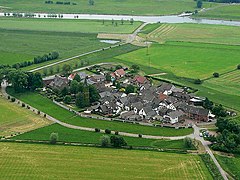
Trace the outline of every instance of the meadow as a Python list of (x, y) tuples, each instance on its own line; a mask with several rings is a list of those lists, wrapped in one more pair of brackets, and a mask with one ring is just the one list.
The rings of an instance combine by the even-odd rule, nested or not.
[(216, 155), (216, 157), (219, 162), (225, 171), (230, 174), (233, 178), (234, 179), (239, 180), (240, 178), (240, 157), (236, 155), (235, 157), (228, 157), (220, 155)]
[[(80, 143), (95, 144), (99, 145), (100, 143), (100, 139), (104, 134), (100, 133), (85, 131), (78, 130), (65, 127), (58, 124), (55, 124), (41, 128), (16, 136), (15, 136), (10, 139), (19, 140), (34, 140), (49, 141), (50, 137), (50, 134), (53, 132), (58, 133), (58, 141), (63, 142)], [(135, 146), (154, 147), (164, 149), (175, 149), (186, 150), (189, 149), (185, 147), (184, 142), (183, 140), (156, 140), (150, 139), (138, 138), (123, 136), (123, 137), (129, 146)]]
[[(189, 0), (180, 0), (182, 1), (174, 0), (163, 0), (159, 1), (153, 0), (139, 0), (137, 4), (135, 0), (124, 0), (124, 4), (122, 1), (110, 0), (105, 0), (95, 1), (94, 6), (89, 5), (88, 1), (84, 0), (73, 0), (69, 2), (77, 4), (75, 5), (63, 5), (49, 4), (45, 4), (43, 0), (18, 0), (17, 2), (14, 0), (0, 0), (0, 6), (3, 6), (7, 8), (2, 8), (2, 11), (8, 12), (10, 10), (16, 12), (37, 12), (60, 13), (75, 13), (98, 14), (117, 14), (140, 15), (162, 15), (175, 14), (179, 14), (186, 11), (194, 11), (196, 8), (196, 2)], [(211, 3), (203, 3), (205, 8), (216, 6), (219, 4)]]
[(55, 104), (49, 99), (39, 94), (30, 92), (25, 93), (21, 93), (15, 94), (12, 89), (8, 88), (8, 93), (9, 93), (19, 99), (30, 105), (47, 114), (61, 121), (71, 124), (79, 126), (104, 129), (109, 129), (115, 131), (119, 131), (132, 133), (149, 135), (168, 136), (180, 136), (184, 135), (191, 134), (193, 130), (191, 128), (189, 129), (181, 129), (177, 130), (170, 128), (165, 128), (153, 127), (138, 125), (124, 123), (120, 122), (108, 121), (99, 120), (95, 119), (85, 118), (78, 116), (67, 110), (63, 109)]
[(239, 63), (238, 58), (240, 54), (240, 46), (231, 46), (212, 44), (199, 43), (179, 42), (167, 42), (164, 44), (154, 44), (149, 48), (148, 55), (146, 48), (142, 49), (129, 53), (118, 56), (119, 62), (124, 61), (135, 63), (157, 69), (161, 72), (162, 71), (169, 73), (173, 73), (174, 75), (187, 78), (198, 79), (196, 78), (203, 79), (213, 76), (211, 75), (215, 72), (222, 73), (230, 71), (236, 68)]
[(27, 110), (23, 108), (22, 108), (16, 104), (10, 102), (2, 97), (0, 97), (0, 136), (9, 136), (16, 133), (21, 133), (35, 129), (36, 129), (47, 125), (51, 123), (47, 120), (38, 116)]
[(184, 154), (164, 153), (148, 151), (99, 148), (80, 147), (51, 145), (31, 144), (5, 143), (1, 143), (0, 164), (0, 179), (80, 179), (137, 179), (189, 179), (213, 179), (199, 156), (191, 154)]
[(229, 5), (231, 4), (224, 4), (226, 5), (214, 7), (213, 9), (201, 12), (196, 15), (196, 17), (205, 18), (218, 19), (231, 20), (235, 20), (239, 21), (240, 20), (240, 16), (239, 12), (240, 10), (240, 6), (239, 4), (235, 4)]
[(212, 43), (221, 44), (236, 45), (240, 45), (240, 27), (236, 26), (211, 25), (203, 24), (193, 24), (188, 23), (184, 24), (153, 24), (155, 25), (150, 24), (146, 26), (143, 30), (143, 37), (147, 37), (148, 40), (163, 43), (167, 41), (178, 41), (191, 42)]

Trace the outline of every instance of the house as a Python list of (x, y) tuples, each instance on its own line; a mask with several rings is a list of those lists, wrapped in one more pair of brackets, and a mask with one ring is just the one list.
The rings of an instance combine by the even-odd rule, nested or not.
[(133, 84), (134, 83), (138, 85), (142, 85), (145, 84), (149, 82), (146, 77), (138, 75), (136, 75), (133, 80)]
[(77, 74), (79, 75), (81, 80), (83, 80), (87, 78), (88, 78), (88, 74), (87, 74), (84, 72), (78, 72)]
[(119, 69), (114, 72), (114, 73), (117, 78), (120, 78), (125, 76), (126, 72), (125, 73), (124, 69)]
[(89, 79), (94, 82), (96, 83), (105, 81), (105, 76), (103, 75), (94, 75), (89, 78)]
[(164, 115), (164, 119), (168, 121), (172, 124), (176, 124), (177, 123), (181, 120), (182, 120), (184, 116), (184, 112), (180, 110), (176, 110), (178, 111), (172, 111), (170, 112), (166, 115)]
[(43, 82), (44, 86), (49, 86), (52, 81), (54, 81), (55, 76), (51, 76), (49, 77), (43, 78)]
[(145, 106), (147, 107), (143, 107), (139, 112), (139, 114), (142, 118), (146, 118), (147, 114), (152, 111), (152, 107), (150, 106)]
[(68, 87), (69, 86), (68, 83), (69, 83), (68, 78), (59, 76), (60, 75), (56, 75), (53, 80), (49, 85), (51, 88), (60, 89), (60, 90), (64, 88), (64, 87)]
[(73, 73), (69, 75), (68, 80), (71, 81), (75, 78), (76, 74), (77, 73)]
[(136, 115), (137, 114), (138, 114), (141, 109), (143, 109), (144, 106), (143, 103), (142, 103), (139, 101), (140, 102), (132, 103), (131, 107)]

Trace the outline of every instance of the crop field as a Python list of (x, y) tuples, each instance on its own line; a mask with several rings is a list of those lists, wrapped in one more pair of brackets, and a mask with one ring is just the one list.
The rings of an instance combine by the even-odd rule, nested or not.
[(233, 178), (234, 179), (239, 180), (240, 178), (240, 157), (238, 156), (233, 157), (229, 157), (218, 155), (216, 155), (216, 157), (219, 162), (225, 171), (230, 174)]
[(215, 19), (235, 20), (240, 20), (240, 5), (238, 4), (234, 4), (230, 5), (226, 4), (228, 5), (218, 6), (210, 10), (204, 11), (197, 14), (196, 17), (210, 18)]
[[(147, 35), (148, 40), (155, 41), (162, 43), (168, 41), (178, 41), (193, 42), (212, 43), (223, 44), (236, 45), (240, 45), (240, 27), (236, 26), (211, 25), (197, 24), (160, 24), (162, 25), (157, 24), (154, 26), (160, 26), (154, 30)], [(146, 27), (146, 31), (154, 27), (152, 26), (154, 25), (148, 25), (149, 27), (150, 28)]]
[(80, 179), (137, 179), (135, 178), (144, 179), (193, 179), (213, 179), (200, 157), (196, 155), (186, 154), (163, 153), (147, 151), (124, 150), (118, 149), (96, 148), (80, 147), (51, 145), (31, 144), (5, 143), (1, 143), (0, 164), (0, 179)]
[(28, 131), (42, 127), (47, 125), (51, 123), (45, 119), (41, 118), (40, 117), (25, 109), (20, 107), (17, 105), (12, 103), (1, 97), (0, 98), (0, 136), (8, 136), (12, 134), (25, 132)]
[[(99, 144), (100, 142), (100, 137), (104, 135), (105, 134), (100, 133), (85, 131), (78, 130), (65, 127), (58, 124), (54, 124), (52, 125), (37, 129), (33, 131), (29, 132), (16, 136), (10, 139), (19, 140), (37, 140), (48, 141), (52, 132), (58, 133), (59, 141), (62, 142), (69, 142), (82, 143), (95, 144)], [(129, 146), (138, 146), (151, 147), (155, 147), (165, 149), (178, 149), (185, 150), (186, 148), (184, 144), (183, 140), (154, 140), (150, 139), (138, 138), (123, 136), (123, 137)]]
[(240, 54), (240, 46), (231, 46), (211, 44), (197, 43), (175, 42), (168, 42), (162, 45), (155, 44), (150, 47), (147, 56), (147, 48), (142, 49), (116, 57), (121, 63), (121, 59), (123, 61), (138, 63), (137, 64), (155, 68), (155, 69), (159, 69), (160, 72), (163, 71), (175, 74), (177, 76), (195, 79), (204, 79), (212, 76), (214, 72), (222, 73), (230, 71), (236, 68), (239, 63), (238, 58)]
[(108, 129), (116, 131), (120, 131), (125, 132), (149, 135), (170, 136), (180, 136), (184, 135), (191, 134), (193, 130), (191, 129), (181, 129), (177, 130), (169, 128), (160, 128), (144, 126), (138, 125), (128, 124), (120, 122), (116, 122), (99, 120), (87, 118), (80, 117), (64, 109), (63, 109), (55, 104), (50, 100), (48, 98), (44, 97), (39, 94), (28, 92), (30, 93), (16, 94), (11, 90), (13, 89), (8, 89), (8, 92), (19, 99), (43, 112), (48, 114), (51, 116), (55, 117), (55, 118), (67, 123), (79, 126), (97, 128), (104, 129)]
[[(135, 0), (125, 0), (124, 3), (122, 1), (110, 0), (105, 0), (95, 1), (93, 6), (89, 5), (88, 1), (84, 0), (72, 0), (70, 5), (45, 4), (43, 0), (18, 0), (17, 2), (14, 0), (0, 0), (0, 6), (3, 6), (2, 11), (8, 12), (9, 10), (17, 12), (38, 12), (61, 13), (75, 13), (98, 14), (117, 14), (140, 15), (160, 15), (175, 14), (179, 14), (186, 11), (192, 11), (196, 9), (196, 2), (189, 0), (180, 0), (182, 1), (174, 0), (164, 0), (160, 1), (154, 0), (139, 0), (137, 4)], [(207, 2), (202, 5), (206, 8), (216, 6), (219, 4), (211, 3), (207, 3)], [(72, 5), (72, 3), (76, 3), (76, 5)]]
[(96, 34), (101, 33), (132, 33), (137, 27), (141, 25), (141, 23), (139, 22), (134, 22), (132, 26), (128, 21), (124, 21), (123, 26), (120, 21), (115, 21), (119, 24), (117, 26), (112, 24), (112, 21), (104, 21), (104, 25), (100, 19), (100, 21), (94, 20), (77, 20), (55, 19), (37, 19), (29, 18), (31, 19), (23, 18), (0, 18), (0, 29), (22, 30), (37, 31), (63, 32), (82, 33), (92, 33)]

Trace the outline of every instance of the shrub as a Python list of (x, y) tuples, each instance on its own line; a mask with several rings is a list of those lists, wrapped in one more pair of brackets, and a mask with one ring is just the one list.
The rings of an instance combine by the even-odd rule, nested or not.
[(53, 133), (55, 132), (51, 133), (50, 138), (50, 144), (56, 144), (56, 143), (58, 140), (58, 133)]
[(25, 103), (22, 103), (22, 107), (25, 107)]
[(100, 143), (102, 147), (106, 147), (110, 146), (110, 140), (109, 136), (105, 135), (103, 135), (100, 139)]
[(72, 99), (70, 95), (67, 95), (65, 96), (63, 101), (65, 101), (63, 102), (67, 104), (71, 103)]
[(202, 81), (200, 79), (196, 79), (195, 81), (194, 79), (194, 84), (202, 84)]
[(7, 96), (8, 100), (12, 97), (8, 96), (8, 98)]
[(11, 102), (15, 102), (17, 100), (15, 98), (11, 98)]
[(95, 128), (95, 132), (100, 132), (100, 129), (99, 128)]
[(107, 129), (105, 131), (106, 134), (111, 134), (111, 130)]
[(237, 69), (239, 69), (240, 71), (240, 63), (237, 67)]
[(218, 78), (220, 76), (219, 73), (215, 72), (214, 74), (213, 72), (213, 77)]
[(192, 139), (187, 137), (185, 138), (184, 139), (184, 144), (185, 148), (192, 148), (193, 144)]
[(46, 114), (44, 114), (44, 118), (46, 118)]
[(110, 141), (111, 139), (111, 143), (113, 147), (118, 147), (127, 146), (127, 144), (123, 137), (111, 136)]
[(142, 138), (142, 134), (139, 134), (138, 137), (141, 138)]
[(38, 115), (40, 115), (40, 111), (38, 110), (37, 114), (38, 112)]
[(115, 131), (115, 135), (118, 135), (120, 133), (117, 131)]

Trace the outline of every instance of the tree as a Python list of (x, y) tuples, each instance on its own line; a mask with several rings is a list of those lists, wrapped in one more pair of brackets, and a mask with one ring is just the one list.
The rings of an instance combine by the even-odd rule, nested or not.
[(197, 8), (202, 8), (203, 3), (202, 0), (198, 0), (197, 3)]
[(130, 20), (130, 24), (133, 25), (134, 21), (134, 19), (132, 17)]
[(135, 87), (134, 86), (130, 84), (130, 85), (127, 86), (125, 90), (125, 91), (127, 94), (132, 93), (134, 93), (135, 89)]
[(134, 70), (132, 71), (136, 73), (137, 72), (141, 69), (140, 68), (138, 65), (134, 64), (131, 66), (131, 69)]
[(212, 109), (213, 114), (214, 114), (218, 117), (226, 117), (227, 116), (227, 112), (226, 111), (221, 104), (216, 106)]
[(99, 93), (95, 86), (91, 85), (89, 85), (89, 97), (90, 103), (92, 103), (97, 101), (101, 98), (100, 97)]
[(213, 72), (213, 77), (217, 78), (221, 75), (219, 73), (215, 72), (214, 74)]
[(103, 135), (100, 139), (100, 143), (102, 147), (106, 147), (110, 146), (110, 140), (109, 136), (105, 135)]
[(77, 94), (78, 92), (78, 87), (79, 85), (77, 81), (75, 80), (73, 80), (70, 85), (70, 93), (73, 94)]
[(207, 98), (206, 98), (203, 103), (203, 107), (207, 109), (212, 110), (213, 106), (213, 102), (211, 101)]
[(192, 148), (193, 147), (193, 143), (191, 138), (186, 137), (185, 139), (184, 137), (184, 144), (185, 148)]
[(95, 4), (94, 0), (89, 0), (89, 4), (90, 6), (94, 6), (94, 2)]
[(120, 82), (117, 82), (116, 87), (117, 89), (121, 89), (121, 86)]
[(61, 72), (60, 71), (60, 69), (59, 65), (57, 65), (56, 70), (57, 73)]
[(80, 78), (79, 74), (76, 74), (73, 80), (77, 80), (75, 81), (80, 82), (81, 80), (81, 76)]
[(76, 106), (80, 108), (84, 108), (85, 106), (84, 97), (83, 93), (78, 93), (76, 96)]
[(46, 68), (44, 69), (43, 70), (43, 75), (46, 76), (47, 76), (48, 72), (48, 69)]
[(33, 76), (33, 82), (31, 87), (30, 88), (31, 90), (35, 90), (37, 88), (42, 88), (43, 86), (43, 82), (41, 74), (38, 72), (36, 72)]
[(28, 89), (28, 75), (25, 73), (19, 70), (14, 70), (16, 71), (11, 71), (10, 74), (10, 79), (15, 92), (23, 92), (27, 87)]
[(240, 70), (240, 63), (237, 67), (238, 70)]
[(108, 73), (107, 73), (105, 77), (106, 81), (110, 82), (112, 79), (111, 75)]
[(50, 138), (50, 144), (56, 144), (56, 143), (58, 140), (58, 133), (53, 133), (55, 132), (51, 133)]
[(127, 144), (123, 137), (111, 136), (110, 141), (111, 141), (111, 145), (114, 147), (118, 147), (127, 146)]
[(72, 99), (70, 95), (67, 95), (65, 96), (63, 101), (65, 102), (63, 103), (70, 104), (72, 100)]
[(124, 24), (124, 20), (122, 18), (121, 20), (121, 24), (123, 25)]
[(194, 84), (202, 84), (202, 81), (200, 79), (196, 79), (195, 81), (194, 79)]
[(121, 65), (117, 65), (115, 68), (116, 70), (121, 69), (122, 69), (122, 66)]
[(63, 70), (63, 74), (66, 78), (67, 77), (72, 73), (72, 67), (68, 64), (64, 64), (62, 70)]
[(66, 87), (64, 87), (61, 91), (62, 96), (66, 96), (69, 92), (69, 89)]
[(89, 87), (87, 86), (86, 85), (83, 89), (84, 102), (85, 106), (86, 107), (90, 106), (90, 98)]

